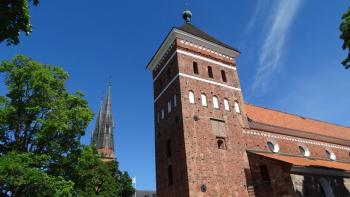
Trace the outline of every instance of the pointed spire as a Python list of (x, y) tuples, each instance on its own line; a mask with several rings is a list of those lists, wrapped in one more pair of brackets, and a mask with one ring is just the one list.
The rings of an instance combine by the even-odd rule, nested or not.
[(99, 109), (96, 120), (95, 126), (91, 136), (91, 144), (97, 145), (97, 141), (98, 137), (97, 136), (102, 125), (103, 111), (103, 99), (101, 95), (101, 97), (99, 107)]
[(114, 127), (112, 115), (111, 96), (112, 92), (111, 91), (111, 82), (109, 82), (108, 85), (108, 89), (107, 96), (104, 103), (103, 104), (101, 99), (101, 101), (98, 116), (96, 122), (95, 128), (93, 132), (92, 140), (92, 144), (95, 144), (99, 152), (100, 152), (104, 155), (103, 157), (108, 159), (112, 159), (115, 157), (114, 150)]

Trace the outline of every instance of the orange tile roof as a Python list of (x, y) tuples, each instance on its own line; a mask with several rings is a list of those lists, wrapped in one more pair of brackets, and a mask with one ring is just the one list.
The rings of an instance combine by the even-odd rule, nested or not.
[(257, 106), (249, 104), (245, 104), (245, 109), (248, 117), (255, 122), (257, 122), (274, 126), (302, 131), (326, 136), (333, 137), (346, 140), (350, 140), (350, 128), (312, 119), (301, 117), (297, 115), (290, 114), (278, 111)]
[(268, 153), (262, 153), (254, 152), (253, 154), (259, 155), (264, 157), (269, 158), (276, 160), (277, 160), (291, 164), (294, 166), (313, 167), (324, 167), (329, 168), (338, 169), (346, 171), (350, 171), (350, 163), (345, 163), (341, 162), (331, 161), (316, 159), (309, 159), (304, 157), (300, 157), (283, 155)]

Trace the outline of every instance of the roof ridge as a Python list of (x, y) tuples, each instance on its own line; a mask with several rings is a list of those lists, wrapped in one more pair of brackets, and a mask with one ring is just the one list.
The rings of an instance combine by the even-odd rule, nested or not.
[[(217, 45), (221, 45), (221, 46), (235, 51), (239, 53), (241, 53), (239, 50), (220, 40), (204, 31), (199, 28), (191, 23), (186, 23), (179, 27), (176, 27), (174, 28), (182, 31), (194, 35), (192, 36), (196, 36), (205, 40), (213, 43)], [(191, 28), (193, 29), (191, 31), (190, 27)], [(196, 31), (198, 32), (193, 32)], [(188, 28), (189, 26), (190, 28)]]
[(345, 128), (350, 129), (350, 126), (341, 125), (336, 123), (333, 123), (328, 121), (316, 119), (295, 114), (288, 112), (282, 111), (277, 109), (273, 109), (262, 106), (259, 106), (255, 104), (250, 103), (246, 103), (245, 101), (245, 105), (248, 105), (257, 107), (272, 111), (278, 112), (284, 114), (298, 117), (302, 119), (310, 120), (319, 122), (324, 123), (330, 125), (341, 127)]

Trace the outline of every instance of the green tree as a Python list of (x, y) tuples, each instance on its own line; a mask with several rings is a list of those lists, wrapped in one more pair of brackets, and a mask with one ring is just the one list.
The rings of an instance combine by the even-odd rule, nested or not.
[(349, 69), (350, 67), (350, 6), (347, 11), (343, 14), (341, 23), (340, 28), (341, 33), (340, 37), (343, 41), (343, 43), (342, 47), (344, 50), (348, 50), (348, 54), (346, 58), (342, 61), (342, 63), (346, 69)]
[(80, 150), (78, 154), (72, 154), (70, 158), (68, 158), (69, 163), (65, 169), (72, 169), (65, 172), (68, 179), (72, 180), (75, 184), (75, 189), (77, 196), (107, 196), (105, 197), (113, 196), (130, 197), (135, 191), (132, 186), (131, 179), (126, 172), (123, 173), (118, 170), (118, 162), (114, 160), (115, 161), (103, 161), (99, 159), (99, 156), (95, 148), (90, 146), (86, 146)]
[(66, 181), (63, 177), (59, 176), (51, 176), (44, 172), (41, 168), (48, 165), (48, 157), (42, 155), (40, 156), (29, 153), (19, 153), (11, 152), (7, 154), (0, 157), (0, 195), (23, 196), (29, 197), (40, 196), (52, 196), (56, 197), (67, 196), (72, 196), (73, 190), (73, 185), (74, 185), (72, 181)]
[(89, 146), (81, 146), (80, 137), (85, 134), (85, 130), (93, 116), (82, 93), (78, 92), (72, 94), (68, 93), (65, 87), (65, 82), (68, 78), (68, 74), (61, 68), (42, 64), (22, 55), (17, 55), (10, 61), (3, 61), (0, 65), (0, 74), (4, 75), (8, 93), (0, 98), (0, 196), (105, 196), (120, 196), (122, 192), (129, 194), (128, 190), (133, 189), (126, 176), (118, 170), (118, 165), (117, 161), (102, 162), (94, 148)]
[(31, 3), (36, 6), (39, 4), (39, 0), (1, 0), (0, 3), (0, 43), (7, 40), (7, 45), (18, 44), (19, 42), (19, 38), (20, 32), (24, 32), (27, 36), (31, 33), (32, 29), (30, 22), (30, 17), (29, 4)]

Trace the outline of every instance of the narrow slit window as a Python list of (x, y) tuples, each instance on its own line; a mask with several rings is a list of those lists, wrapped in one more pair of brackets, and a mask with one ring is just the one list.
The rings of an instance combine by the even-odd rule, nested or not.
[(170, 164), (168, 167), (168, 185), (171, 186), (173, 185), (173, 176), (172, 167)]
[(172, 153), (171, 148), (171, 140), (167, 140), (167, 147), (166, 148), (167, 152), (166, 155), (167, 153), (167, 158), (170, 158), (171, 156), (171, 151)]
[(230, 110), (229, 103), (227, 99), (224, 99), (224, 107), (226, 111), (229, 111)]
[(221, 70), (221, 73), (223, 82), (227, 82), (226, 74), (224, 70)]
[(212, 67), (210, 66), (208, 66), (208, 74), (209, 78), (213, 78), (213, 74)]
[(218, 98), (215, 96), (214, 95), (212, 99), (213, 101), (213, 106), (215, 109), (219, 109), (219, 107)]
[(195, 99), (193, 91), (189, 91), (189, 102), (193, 104), (195, 103)]
[(194, 74), (199, 74), (198, 66), (197, 62), (193, 62), (193, 70)]
[(202, 93), (201, 96), (201, 100), (202, 106), (207, 106), (207, 100), (206, 95)]

